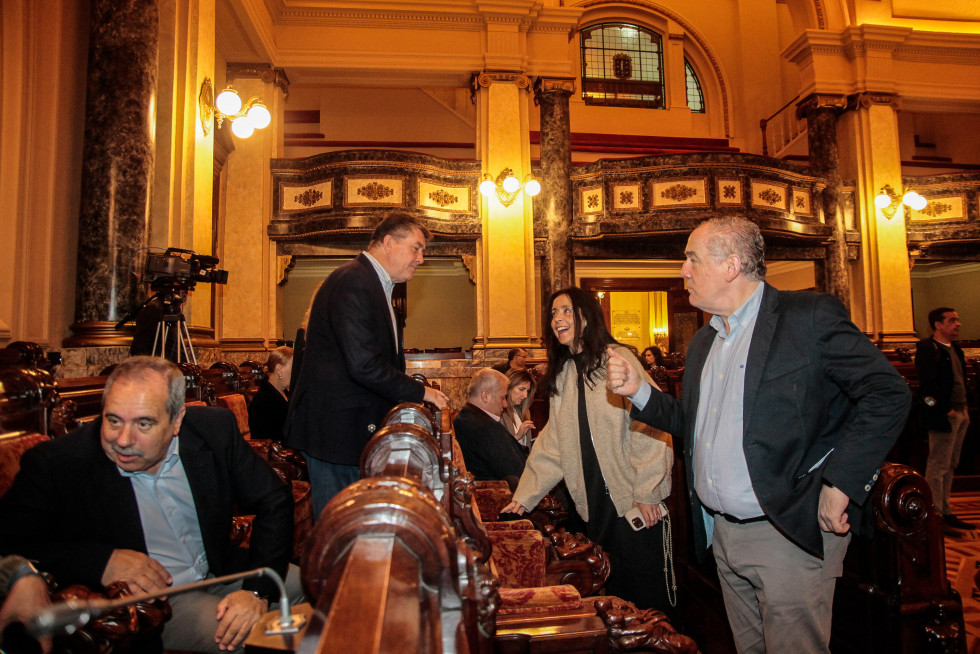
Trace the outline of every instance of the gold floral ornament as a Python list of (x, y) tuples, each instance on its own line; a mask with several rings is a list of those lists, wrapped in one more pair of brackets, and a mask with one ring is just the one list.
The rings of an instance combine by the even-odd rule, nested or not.
[(308, 189), (300, 194), (295, 196), (294, 201), (306, 207), (311, 207), (317, 204), (323, 197), (323, 193), (316, 189)]
[(768, 188), (763, 191), (759, 193), (758, 198), (770, 205), (774, 205), (782, 201), (782, 196), (771, 188)]
[(378, 201), (394, 194), (394, 190), (391, 188), (375, 181), (368, 184), (357, 189), (357, 194), (368, 198), (373, 201)]
[(436, 191), (430, 192), (427, 196), (441, 207), (445, 207), (451, 205), (456, 204), (459, 200), (458, 196), (449, 193), (443, 189), (439, 189)]
[(723, 198), (728, 199), (735, 199), (736, 195), (736, 189), (734, 185), (723, 185)]
[(625, 205), (632, 205), (634, 202), (634, 195), (632, 191), (620, 191), (620, 204)]
[(684, 201), (698, 194), (697, 188), (680, 184), (676, 184), (669, 187), (661, 192), (661, 197), (678, 202)]
[(919, 211), (923, 214), (932, 217), (938, 217), (952, 210), (952, 205), (939, 202), (929, 202), (926, 207)]
[(795, 207), (798, 209), (804, 209), (806, 205), (805, 200), (802, 196), (796, 196), (794, 199)]
[(592, 194), (587, 197), (587, 204), (588, 208), (596, 208), (599, 203), (599, 194)]

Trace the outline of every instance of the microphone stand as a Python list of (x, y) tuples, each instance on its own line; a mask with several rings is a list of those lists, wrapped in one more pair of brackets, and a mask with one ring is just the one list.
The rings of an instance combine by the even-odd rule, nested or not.
[(26, 626), (28, 633), (37, 638), (53, 635), (63, 632), (69, 634), (86, 625), (91, 619), (104, 613), (119, 609), (136, 603), (180, 594), (250, 577), (268, 577), (274, 580), (280, 593), (279, 616), (269, 621), (265, 631), (265, 635), (284, 635), (298, 632), (305, 621), (305, 616), (291, 613), (288, 595), (282, 578), (272, 568), (264, 567), (244, 572), (207, 579), (153, 593), (134, 595), (114, 600), (72, 600), (53, 606), (38, 613)]

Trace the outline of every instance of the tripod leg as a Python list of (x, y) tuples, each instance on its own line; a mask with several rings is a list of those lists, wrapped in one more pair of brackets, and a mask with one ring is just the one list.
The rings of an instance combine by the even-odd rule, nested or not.
[(185, 358), (187, 361), (197, 365), (197, 360), (189, 332), (184, 315), (181, 313), (179, 317), (179, 323), (178, 328), (181, 338), (181, 345), (184, 350)]
[[(158, 356), (162, 357), (166, 354), (164, 353), (167, 334), (167, 330), (165, 321), (161, 320), (157, 325), (153, 345), (151, 351), (151, 356)], [(158, 354), (158, 344), (160, 344), (160, 349)]]

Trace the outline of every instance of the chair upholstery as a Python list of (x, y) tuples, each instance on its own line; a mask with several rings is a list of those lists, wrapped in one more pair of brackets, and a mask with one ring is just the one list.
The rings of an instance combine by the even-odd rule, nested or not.
[(215, 397), (218, 406), (231, 410), (235, 415), (239, 429), (246, 440), (250, 440), (250, 430), (248, 420), (248, 415), (247, 404), (243, 395), (237, 393)]
[(0, 435), (0, 498), (10, 489), (16, 475), (20, 468), (19, 462), (22, 454), (38, 443), (49, 439), (47, 435), (36, 433), (14, 432)]

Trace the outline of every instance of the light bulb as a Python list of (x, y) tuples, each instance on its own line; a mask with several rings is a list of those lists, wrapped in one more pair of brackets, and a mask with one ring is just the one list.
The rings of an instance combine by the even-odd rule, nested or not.
[(267, 108), (261, 103), (256, 103), (248, 110), (246, 115), (251, 122), (255, 129), (262, 129), (268, 126), (271, 122), (271, 114)]
[(248, 117), (243, 116), (235, 119), (232, 122), (231, 128), (234, 135), (242, 139), (249, 138), (254, 132), (254, 126)]
[(903, 203), (915, 210), (919, 211), (925, 208), (928, 203), (927, 199), (914, 191), (908, 191), (903, 197)]
[(875, 198), (874, 203), (877, 208), (882, 210), (888, 207), (892, 202), (891, 198), (883, 192), (880, 192)]
[(511, 175), (504, 179), (502, 185), (504, 190), (509, 193), (514, 193), (518, 191), (521, 186), (520, 181), (515, 176)]
[(541, 184), (536, 179), (532, 178), (525, 184), (524, 189), (525, 193), (530, 196), (534, 196), (538, 195), (541, 191)]
[(217, 96), (215, 104), (216, 109), (224, 115), (231, 116), (238, 114), (241, 110), (242, 106), (242, 102), (237, 92), (230, 88), (227, 88)]
[(494, 194), (496, 187), (495, 183), (491, 179), (486, 179), (480, 184), (479, 189), (481, 194), (488, 197), (492, 196)]

